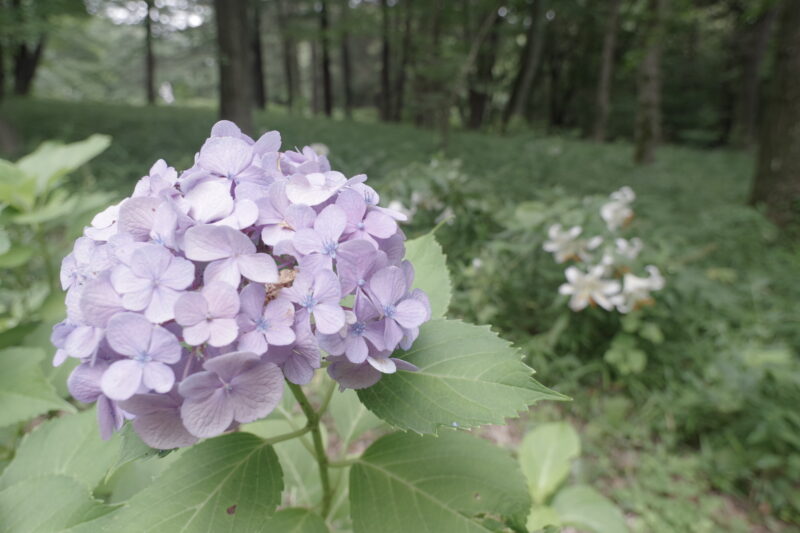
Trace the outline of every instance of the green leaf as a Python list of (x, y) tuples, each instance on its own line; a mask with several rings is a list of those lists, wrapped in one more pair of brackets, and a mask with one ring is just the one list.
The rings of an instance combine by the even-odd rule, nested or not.
[(541, 400), (563, 400), (567, 398), (548, 389), (532, 378), (533, 370), (523, 363), (517, 350), (486, 327), (475, 326), (456, 320), (437, 319), (423, 325), (419, 336), (411, 350), (399, 356), (420, 368), (415, 372), (400, 371), (384, 377), (374, 386), (357, 391), (363, 404), (379, 417), (398, 428), (412, 430), (419, 433), (435, 433), (440, 426), (468, 427), (491, 423), (503, 423), (506, 417), (515, 417), (530, 405)]
[(18, 482), (31, 477), (55, 474), (62, 474), (73, 478), (84, 485), (86, 490), (91, 490), (102, 480), (110, 466), (115, 462), (119, 453), (120, 441), (117, 436), (105, 442), (99, 436), (94, 408), (75, 415), (69, 415), (46, 422), (24, 437), (14, 459), (0, 477), (0, 491)]
[(533, 531), (542, 530), (548, 526), (555, 526), (557, 527), (561, 525), (561, 520), (557, 512), (551, 506), (533, 506), (527, 520), (526, 526), (528, 531)]
[(273, 448), (254, 435), (246, 433), (233, 433), (205, 441), (189, 449), (147, 488), (136, 494), (119, 509), (95, 522), (86, 525), (85, 532), (134, 533), (180, 531), (184, 533), (203, 532), (221, 533), (258, 531), (264, 521), (273, 514), (280, 501), (283, 484), (281, 469)]
[(50, 141), (44, 142), (33, 152), (17, 161), (16, 166), (26, 174), (36, 179), (36, 192), (41, 193), (49, 191), (62, 177), (78, 168), (105, 150), (110, 145), (111, 139), (108, 135), (95, 134), (82, 141), (66, 144), (60, 142)]
[(627, 533), (628, 529), (623, 514), (610, 500), (591, 487), (584, 485), (577, 485), (567, 487), (558, 493), (552, 503), (561, 518), (563, 524), (570, 525), (596, 533)]
[(27, 263), (33, 255), (34, 249), (31, 247), (15, 244), (11, 249), (0, 255), (0, 269), (10, 269), (19, 267)]
[(342, 392), (334, 392), (329, 408), (333, 417), (336, 429), (341, 441), (343, 450), (347, 450), (350, 444), (367, 431), (382, 426), (384, 423), (366, 408), (359, 399), (355, 391), (348, 389)]
[(39, 362), (46, 356), (42, 350), (27, 348), (11, 348), (0, 351), (0, 427), (26, 420), (51, 410), (62, 410), (75, 413), (74, 407), (56, 395), (54, 388), (45, 378)]
[(92, 498), (88, 489), (76, 480), (68, 476), (59, 475), (26, 479), (0, 492), (0, 533), (50, 533), (63, 530), (107, 513), (111, 508)]
[(13, 163), (0, 159), (0, 204), (6, 203), (19, 210), (25, 210), (29, 209), (34, 205), (36, 197), (36, 184), (35, 179), (27, 175)]
[(503, 450), (467, 433), (448, 431), (438, 437), (399, 433), (387, 435), (374, 442), (350, 469), (350, 502), (355, 533), (372, 532), (378, 528), (383, 533), (424, 531), (439, 532), (482, 532), (490, 531), (475, 519), (480, 515), (500, 515), (523, 525), (530, 505), (523, 478), (515, 461)]
[(11, 241), (7, 231), (0, 226), (0, 257), (6, 253), (11, 247)]
[(573, 460), (580, 455), (580, 438), (570, 424), (562, 422), (543, 424), (525, 435), (518, 453), (523, 474), (527, 477), (529, 490), (534, 503), (543, 505), (569, 474)]
[(288, 508), (277, 512), (265, 523), (262, 531), (280, 533), (328, 533), (329, 530), (320, 516), (307, 509), (301, 508)]
[(121, 442), (116, 460), (106, 474), (106, 479), (111, 478), (116, 471), (125, 465), (135, 460), (151, 458), (157, 455), (159, 451), (152, 448), (145, 444), (134, 430), (131, 424), (127, 423), (119, 433), (119, 439)]
[(437, 318), (444, 317), (450, 304), (452, 288), (445, 255), (440, 245), (432, 232), (406, 242), (406, 254), (405, 258), (413, 264), (415, 271), (414, 288), (419, 288), (425, 291), (430, 301), (432, 317)]

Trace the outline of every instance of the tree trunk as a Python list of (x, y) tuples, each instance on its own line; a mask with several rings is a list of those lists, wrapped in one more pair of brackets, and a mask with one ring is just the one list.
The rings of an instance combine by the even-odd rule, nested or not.
[[(476, 60), (475, 72), (470, 81), (468, 94), (469, 112), (467, 123), (468, 129), (477, 129), (481, 128), (486, 117), (491, 97), (491, 88), (493, 80), (493, 70), (499, 42), (499, 28), (503, 19), (496, 15), (491, 24), (486, 43), (479, 48)], [(496, 10), (496, 5), (491, 7)]]
[(286, 93), (286, 105), (292, 111), (296, 103), (299, 84), (299, 67), (297, 63), (297, 52), (295, 42), (289, 27), (289, 21), (290, 15), (287, 11), (283, 0), (278, 0), (277, 4), (278, 12), (278, 22), (281, 29), (283, 62)]
[(736, 144), (742, 147), (751, 147), (757, 139), (758, 111), (760, 97), (761, 75), (762, 66), (765, 58), (778, 14), (778, 9), (774, 7), (763, 13), (752, 27), (748, 28), (742, 41), (742, 50), (743, 60), (739, 104), (737, 110), (737, 115), (735, 137)]
[(652, 164), (655, 160), (655, 150), (661, 139), (661, 60), (662, 42), (664, 30), (664, 16), (667, 0), (648, 0), (645, 25), (643, 25), (644, 37), (644, 56), (639, 65), (637, 77), (637, 106), (635, 128), (635, 148), (634, 161), (638, 164)]
[(14, 58), (14, 94), (21, 96), (27, 96), (30, 92), (35, 74), (40, 62), (44, 47), (45, 41), (45, 36), (41, 35), (32, 51), (26, 43), (22, 43), (17, 46)]
[(610, 112), (610, 100), (611, 84), (613, 77), (614, 61), (620, 6), (621, 0), (610, 0), (608, 17), (603, 40), (601, 63), (596, 96), (596, 103), (595, 118), (593, 128), (593, 139), (598, 142), (604, 142), (607, 135), (607, 125)]
[(513, 116), (521, 113), (525, 110), (541, 60), (544, 38), (545, 19), (544, 14), (544, 6), (545, 0), (533, 0), (530, 13), (531, 22), (526, 34), (526, 42), (520, 56), (518, 72), (513, 84), (510, 96), (503, 111), (502, 122), (502, 131), (506, 129)]
[(773, 86), (766, 108), (765, 121), (760, 131), (760, 145), (755, 180), (751, 198), (752, 203), (763, 203), (766, 207), (768, 216), (780, 225), (796, 222), (800, 213), (800, 2), (789, 1), (782, 4), (778, 34)]
[(261, 36), (261, 0), (251, 0), (252, 6), (252, 32), (251, 45), (253, 64), (253, 80), (254, 102), (258, 109), (266, 109), (267, 105), (267, 90), (265, 82), (265, 75)]
[(411, 60), (412, 46), (412, 30), (413, 0), (405, 0), (403, 36), (402, 40), (400, 64), (395, 81), (394, 97), (394, 102), (391, 114), (392, 121), (401, 121), (403, 114), (405, 90), (408, 66)]
[(323, 104), (325, 115), (329, 117), (332, 115), (333, 107), (333, 91), (331, 78), (329, 44), (329, 25), (327, 5), (327, 0), (322, 0), (321, 4), (320, 17), (321, 46), (322, 58), (322, 74), (323, 96)]
[[(6, 84), (5, 77), (5, 51), (2, 40), (0, 40), (0, 102), (5, 98), (5, 88)], [(1, 3), (0, 7), (2, 7)]]
[(219, 61), (219, 84), (220, 118), (233, 121), (246, 133), (253, 134), (253, 101), (252, 65), (248, 16), (248, 0), (214, 0), (216, 18)]
[(145, 34), (145, 50), (146, 54), (145, 61), (145, 82), (146, 98), (147, 104), (152, 105), (156, 104), (155, 71), (155, 57), (153, 47), (152, 20), (151, 11), (154, 9), (153, 0), (147, 0), (146, 3), (147, 12), (144, 18)]
[(344, 107), (345, 115), (348, 119), (352, 117), (352, 109), (353, 105), (352, 92), (352, 73), (350, 53), (349, 30), (349, 0), (342, 0), (340, 23), (342, 28), (341, 43), (342, 81)]
[(381, 0), (382, 41), (382, 49), (381, 53), (382, 57), (381, 78), (381, 92), (379, 100), (380, 104), (380, 119), (386, 121), (390, 119), (391, 113), (391, 63), (390, 58), (391, 54), (390, 45), (390, 28), (388, 0)]
[(319, 74), (319, 53), (317, 41), (315, 39), (310, 42), (311, 54), (311, 59), (309, 67), (309, 81), (311, 85), (311, 107), (313, 115), (319, 114), (321, 109), (321, 96)]

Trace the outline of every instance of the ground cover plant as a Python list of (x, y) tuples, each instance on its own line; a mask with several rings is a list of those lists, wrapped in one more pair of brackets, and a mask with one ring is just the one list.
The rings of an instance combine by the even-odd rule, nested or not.
[[(394, 200), (415, 213), (403, 230), (410, 238), (407, 255), (417, 267), (415, 280), (423, 280), (421, 244), (432, 227), (447, 256), (454, 291), (447, 315), (478, 323), (491, 323), (519, 347), (542, 382), (574, 399), (535, 410), (508, 429), (490, 428), (487, 435), (516, 454), (526, 429), (569, 418), (581, 436), (582, 458), (574, 460), (566, 487), (581, 483), (594, 487), (615, 503), (632, 531), (789, 530), (797, 519), (798, 387), (797, 287), (791, 272), (797, 272), (800, 255), (757, 210), (744, 206), (751, 159), (743, 153), (664, 147), (658, 162), (646, 171), (629, 164), (630, 147), (624, 143), (600, 146), (562, 137), (529, 134), (500, 139), (473, 133), (454, 133), (446, 152), (439, 151), (434, 135), (407, 127), (304, 119), (276, 113), (258, 117), (262, 125), (282, 130), (286, 148), (313, 141), (329, 145), (331, 164), (349, 176), (364, 170), (386, 206)], [(202, 109), (144, 110), (119, 106), (29, 102), (3, 106), (2, 113), (28, 143), (5, 157), (13, 161), (51, 137), (80, 142), (96, 131), (113, 136), (110, 147), (65, 182), (69, 191), (88, 183), (112, 193), (115, 202), (128, 195), (152, 162), (163, 156), (178, 168), (189, 168), (214, 114)], [(625, 315), (588, 308), (576, 313), (558, 293), (567, 263), (558, 264), (544, 246), (551, 224), (582, 225), (576, 218), (595, 216), (611, 191), (627, 185), (636, 191), (635, 216), (624, 231), (643, 240), (642, 261), (658, 266), (667, 283), (655, 296), (656, 304)], [(103, 442), (94, 433), (94, 412), (12, 425), (2, 433), (7, 463), (4, 488), (22, 481), (22, 473), (54, 435), (88, 434), (80, 449), (111, 464), (111, 472), (86, 469), (83, 451), (72, 467), (42, 465), (53, 474), (70, 477), (82, 469), (80, 484), (109, 506), (131, 500), (155, 479), (168, 483), (167, 472), (188, 476), (194, 448), (157, 457), (128, 430), (112, 438), (114, 453), (98, 451)], [(334, 467), (330, 468), (331, 501), (328, 527), (347, 530), (351, 504), (343, 489), (349, 476), (387, 467), (368, 451), (362, 467), (355, 458), (388, 427), (360, 404), (354, 392), (326, 396), (332, 384), (320, 374), (308, 387), (310, 404), (328, 407), (319, 430)], [(318, 478), (309, 435), (273, 444), (285, 474), (281, 506), (296, 508), (320, 504), (321, 485), (307, 486), (301, 480)], [(286, 391), (267, 419), (243, 425), (241, 430), (266, 439), (304, 429), (307, 420)], [(40, 412), (75, 409), (64, 402), (66, 370), (52, 370), (42, 351), (28, 370), (53, 394)], [(47, 346), (41, 333), (61, 317), (35, 313), (25, 327), (2, 337), (4, 346)], [(45, 494), (74, 484), (73, 479), (48, 479), (48, 487), (17, 486)], [(109, 511), (77, 499), (66, 515)], [(276, 513), (275, 519), (314, 520), (301, 510)], [(387, 437), (374, 442), (400, 451), (405, 443)], [(59, 241), (60, 230), (45, 237), (51, 244)], [(423, 192), (424, 202), (411, 200), (415, 189)], [(6, 352), (17, 361), (31, 352)], [(405, 418), (401, 422), (425, 427), (422, 421)], [(433, 302), (438, 282), (426, 289)], [(24, 267), (17, 275), (26, 284)]]

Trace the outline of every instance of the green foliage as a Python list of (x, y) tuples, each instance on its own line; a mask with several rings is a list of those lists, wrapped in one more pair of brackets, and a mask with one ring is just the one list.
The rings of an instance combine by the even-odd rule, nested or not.
[(560, 526), (572, 526), (595, 533), (627, 533), (628, 529), (621, 513), (611, 501), (592, 487), (585, 485), (562, 486), (569, 475), (573, 462), (580, 454), (580, 438), (570, 424), (562, 423), (542, 424), (526, 435), (519, 450), (519, 461), (528, 482), (528, 488), (534, 504), (528, 517), (527, 526), (530, 531), (541, 529), (549, 525)]
[(446, 259), (441, 247), (436, 240), (432, 232), (406, 242), (406, 257), (415, 267), (415, 276), (414, 287), (425, 291), (430, 301), (432, 318), (440, 318), (445, 316), (450, 302), (452, 289)]
[(272, 515), (279, 503), (283, 484), (280, 465), (273, 449), (256, 436), (245, 433), (236, 433), (204, 441), (186, 452), (151, 485), (136, 494), (116, 511), (86, 525), (80, 531), (108, 531), (113, 533), (176, 530), (188, 532), (201, 531), (253, 531), (258, 529), (266, 516)]
[(0, 351), (0, 427), (18, 423), (49, 411), (58, 410), (74, 412), (74, 408), (57, 395), (52, 385), (45, 379), (41, 364), (45, 356), (41, 350), (21, 347), (7, 349)]
[(505, 417), (513, 417), (533, 403), (543, 400), (564, 400), (563, 396), (546, 388), (532, 378), (533, 370), (522, 362), (520, 353), (507, 342), (490, 331), (488, 327), (480, 327), (453, 320), (437, 319), (424, 324), (412, 349), (402, 355), (403, 359), (417, 366), (420, 370), (413, 372), (400, 372), (385, 376), (375, 386), (359, 390), (359, 398), (376, 415), (397, 427), (421, 433), (436, 433), (440, 426), (467, 427), (491, 423), (502, 423)]
[(354, 531), (358, 533), (373, 531), (377, 523), (384, 532), (431, 531), (483, 532), (491, 530), (483, 525), (481, 519), (488, 516), (506, 516), (512, 525), (523, 523), (529, 507), (523, 479), (510, 456), (485, 441), (461, 432), (443, 431), (438, 437), (396, 433), (385, 436), (373, 443), (350, 470), (350, 499), (352, 510)]

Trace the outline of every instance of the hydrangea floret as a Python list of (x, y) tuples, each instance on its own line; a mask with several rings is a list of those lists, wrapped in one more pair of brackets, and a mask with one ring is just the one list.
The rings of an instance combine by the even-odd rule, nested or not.
[(630, 187), (625, 186), (611, 194), (608, 200), (600, 208), (599, 213), (606, 227), (606, 236), (583, 237), (584, 227), (577, 225), (566, 229), (560, 224), (553, 224), (548, 229), (548, 237), (542, 248), (552, 254), (557, 264), (573, 261), (575, 265), (568, 266), (565, 271), (567, 282), (560, 286), (559, 293), (569, 296), (568, 304), (571, 310), (580, 311), (590, 306), (597, 306), (608, 311), (616, 311), (624, 314), (654, 303), (651, 293), (663, 289), (665, 281), (658, 268), (653, 265), (646, 265), (647, 277), (632, 274), (632, 267), (645, 245), (638, 236), (627, 239), (618, 234), (635, 218), (632, 204), (637, 196)]
[(348, 178), (333, 169), (321, 149), (280, 150), (281, 135), (273, 130), (254, 140), (229, 121), (220, 121), (197, 154), (194, 165), (180, 174), (160, 159), (136, 185), (131, 196), (97, 214), (62, 263), (61, 282), (66, 294), (67, 318), (53, 328), (56, 366), (70, 357), (81, 360), (67, 382), (72, 395), (81, 402), (96, 402), (101, 435), (106, 439), (128, 419), (146, 444), (161, 449), (185, 446), (268, 415), (281, 400), (285, 380), (296, 385), (307, 384), (322, 366), (341, 388), (363, 388), (375, 384), (384, 374), (416, 368), (393, 354), (398, 346), (408, 350), (419, 334), (419, 327), (431, 317), (426, 293), (413, 287), (414, 267), (404, 257), (404, 235), (398, 224), (407, 216), (379, 205), (379, 196), (362, 175)]

